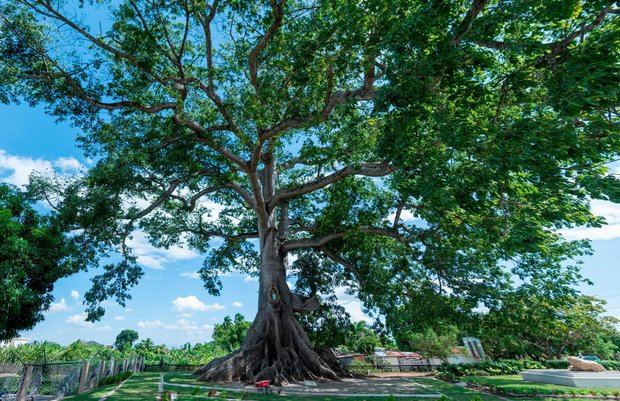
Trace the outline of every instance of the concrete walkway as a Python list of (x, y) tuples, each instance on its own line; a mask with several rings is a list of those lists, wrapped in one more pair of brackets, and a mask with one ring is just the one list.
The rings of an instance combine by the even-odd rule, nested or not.
[[(341, 382), (318, 382), (316, 387), (311, 387), (298, 383), (290, 384), (286, 386), (274, 388), (274, 392), (285, 395), (323, 396), (362, 397), (385, 397), (390, 395), (400, 398), (440, 398), (443, 394), (439, 393), (417, 383), (401, 378), (373, 378), (369, 379), (345, 379)], [(247, 393), (258, 391), (255, 387), (238, 383), (234, 383), (230, 385), (197, 385), (182, 383), (177, 383), (164, 381), (164, 384), (174, 386), (189, 388), (198, 387), (205, 390), (214, 389), (221, 391), (243, 392)]]

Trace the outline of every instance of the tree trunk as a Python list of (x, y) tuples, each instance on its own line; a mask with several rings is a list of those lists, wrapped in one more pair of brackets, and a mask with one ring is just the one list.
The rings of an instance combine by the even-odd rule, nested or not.
[(327, 355), (320, 356), (313, 348), (305, 332), (296, 319), (294, 312), (312, 311), (318, 307), (318, 301), (314, 298), (302, 300), (291, 292), (286, 281), (286, 269), (285, 256), (278, 250), (277, 230), (269, 230), (261, 240), (261, 267), (259, 281), (258, 312), (241, 347), (227, 356), (215, 359), (195, 372), (201, 381), (216, 381), (220, 382), (270, 380), (275, 384), (284, 384), (293, 381), (328, 379), (339, 380), (338, 373), (342, 372), (336, 359)]

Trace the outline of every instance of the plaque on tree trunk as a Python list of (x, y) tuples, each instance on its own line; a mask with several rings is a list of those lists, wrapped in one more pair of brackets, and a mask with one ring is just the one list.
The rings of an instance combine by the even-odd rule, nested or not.
[(279, 302), (280, 298), (279, 293), (275, 285), (276, 284), (272, 284), (270, 288), (269, 295), (269, 296), (271, 303), (275, 304)]

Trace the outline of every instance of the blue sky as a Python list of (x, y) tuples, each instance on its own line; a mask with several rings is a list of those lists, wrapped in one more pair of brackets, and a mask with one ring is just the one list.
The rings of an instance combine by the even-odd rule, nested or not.
[[(32, 340), (49, 340), (67, 344), (77, 339), (94, 340), (104, 343), (112, 343), (117, 333), (126, 328), (137, 330), (142, 338), (150, 337), (157, 342), (175, 346), (188, 342), (202, 342), (210, 340), (214, 323), (221, 322), (224, 316), (241, 313), (251, 320), (256, 312), (257, 279), (239, 274), (231, 274), (223, 277), (224, 288), (220, 297), (209, 296), (194, 273), (203, 264), (200, 256), (187, 249), (177, 248), (166, 250), (153, 249), (139, 234), (134, 239), (133, 244), (146, 273), (143, 279), (133, 293), (133, 298), (124, 309), (112, 302), (106, 304), (107, 312), (102, 321), (94, 324), (85, 322), (82, 295), (90, 287), (89, 279), (95, 272), (83, 273), (61, 280), (54, 289), (55, 301), (45, 320), (32, 330), (21, 334)], [(77, 130), (67, 124), (57, 123), (41, 109), (20, 105), (0, 105), (0, 180), (23, 186), (32, 170), (69, 170), (89, 165), (76, 145)], [(601, 229), (575, 229), (565, 232), (566, 237), (577, 239), (587, 236), (593, 239), (594, 255), (584, 259), (584, 273), (595, 285), (581, 288), (585, 293), (599, 296), (608, 301), (608, 314), (620, 317), (620, 271), (618, 267), (620, 243), (620, 206), (607, 202), (595, 201), (592, 211), (606, 217), (609, 224)], [(356, 321), (365, 317), (359, 302), (339, 289), (338, 294), (342, 303)]]

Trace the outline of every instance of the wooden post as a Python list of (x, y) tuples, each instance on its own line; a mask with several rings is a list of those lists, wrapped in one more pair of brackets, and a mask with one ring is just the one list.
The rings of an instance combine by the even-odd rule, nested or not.
[(88, 361), (87, 361), (83, 363), (80, 375), (78, 391), (78, 395), (79, 394), (87, 390), (89, 369), (90, 365)]
[(106, 370), (106, 361), (104, 360), (102, 360), (101, 363), (98, 376), (98, 380), (99, 380), (104, 377)]
[(32, 377), (33, 367), (32, 365), (26, 365), (24, 371), (23, 375), (23, 379), (20, 387), (17, 399), (17, 401), (26, 401), (27, 393), (29, 389), (30, 383)]

